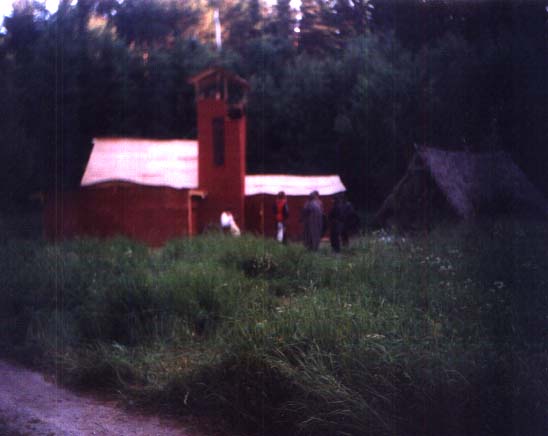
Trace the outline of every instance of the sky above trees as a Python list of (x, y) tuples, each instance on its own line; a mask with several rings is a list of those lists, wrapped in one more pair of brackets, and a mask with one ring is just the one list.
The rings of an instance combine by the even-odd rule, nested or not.
[[(4, 20), (3, 17), (12, 15), (14, 7), (14, 3), (17, 1), (11, 0), (0, 0), (0, 19)], [(43, 4), (50, 14), (56, 12), (59, 4), (59, 0), (44, 0), (38, 2)], [(2, 31), (5, 31), (5, 28), (2, 27)], [(76, 4), (76, 1), (72, 2)]]

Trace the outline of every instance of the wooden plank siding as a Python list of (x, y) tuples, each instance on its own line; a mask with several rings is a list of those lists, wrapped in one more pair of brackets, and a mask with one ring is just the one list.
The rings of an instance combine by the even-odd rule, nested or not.
[(103, 238), (108, 238), (120, 235), (146, 243), (152, 246), (160, 246), (171, 239), (189, 236), (194, 233), (191, 229), (195, 228), (190, 221), (194, 215), (190, 209), (189, 190), (166, 187), (155, 187), (124, 183), (110, 183), (104, 186), (86, 187), (74, 192), (65, 192), (61, 194), (51, 194), (45, 203), (44, 220), (45, 237), (49, 240), (59, 240), (85, 236)]

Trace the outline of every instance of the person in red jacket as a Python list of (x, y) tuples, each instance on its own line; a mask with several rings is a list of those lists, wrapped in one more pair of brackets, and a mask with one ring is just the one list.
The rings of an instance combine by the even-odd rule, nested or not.
[(276, 227), (276, 239), (280, 242), (286, 242), (286, 221), (289, 215), (289, 210), (286, 196), (284, 191), (280, 191), (277, 195), (273, 209), (275, 217)]

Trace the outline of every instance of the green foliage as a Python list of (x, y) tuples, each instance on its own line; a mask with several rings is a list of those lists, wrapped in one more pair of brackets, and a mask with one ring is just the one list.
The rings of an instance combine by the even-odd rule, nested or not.
[(220, 234), (175, 241), (156, 251), (123, 239), (106, 242), (83, 240), (52, 246), (28, 242), (5, 241), (0, 251), (3, 285), (0, 308), (1, 338), (4, 349), (23, 360), (62, 368), (64, 379), (73, 384), (109, 387), (139, 403), (183, 413), (220, 414), (235, 425), (266, 434), (362, 434), (365, 428), (371, 434), (511, 434), (511, 422), (530, 434), (538, 434), (546, 420), (546, 338), (545, 319), (548, 303), (544, 290), (548, 279), (544, 251), (548, 238), (545, 226), (511, 221), (439, 229), (427, 236), (404, 237), (385, 233), (364, 234), (337, 258), (324, 251), (308, 253), (301, 246), (248, 237), (232, 238)]
[(171, 0), (159, 2), (152, 0), (126, 0), (116, 7), (116, 14), (112, 17), (118, 35), (128, 44), (134, 44), (147, 46), (164, 43), (170, 38), (191, 33), (191, 29), (197, 26), (199, 21), (199, 12), (183, 3)]
[(249, 41), (260, 41), (260, 37), (264, 30), (264, 22), (262, 14), (262, 9), (261, 0), (251, 0), (247, 2), (237, 2), (233, 5), (228, 4), (225, 10), (221, 10), (221, 23), (224, 23), (225, 34), (228, 35), (223, 43), (226, 46), (241, 53)]
[(336, 47), (336, 29), (326, 25), (324, 18), (328, 10), (326, 2), (315, 0), (305, 0), (301, 2), (300, 11), (302, 16), (299, 25), (299, 35), (298, 39), (299, 45), (299, 50), (309, 53), (319, 53), (328, 52)]
[(293, 30), (295, 25), (295, 21), (294, 12), (291, 7), (290, 0), (277, 0), (275, 8), (275, 20), (273, 24), (273, 31), (275, 35), (283, 39), (293, 40), (294, 36)]
[[(220, 65), (237, 72), (252, 82), (248, 108), (248, 168), (253, 172), (340, 173), (355, 202), (372, 209), (378, 206), (403, 172), (415, 143), (447, 148), (509, 150), (523, 169), (542, 187), (547, 187), (540, 162), (545, 161), (546, 128), (546, 41), (545, 10), (539, 2), (485, 2), (304, 0), (301, 5), (302, 18), (298, 22), (288, 0), (281, 1), (269, 10), (263, 1), (183, 2), (151, 0), (88, 0), (75, 3), (63, 2), (58, 12), (49, 16), (38, 2), (19, 1), (13, 15), (5, 19), (6, 34), (0, 37), (0, 92), (5, 102), (0, 109), (0, 172), (5, 179), (0, 192), (6, 200), (24, 202), (32, 192), (75, 187), (79, 182), (94, 136), (196, 137), (195, 100), (188, 78), (207, 66)], [(220, 8), (224, 50), (217, 52), (213, 46), (212, 7)]]

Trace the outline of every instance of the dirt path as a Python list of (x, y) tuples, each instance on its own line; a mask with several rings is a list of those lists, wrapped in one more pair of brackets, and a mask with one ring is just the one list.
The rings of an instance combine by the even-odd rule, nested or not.
[(80, 395), (59, 387), (45, 380), (43, 375), (0, 360), (0, 436), (108, 436), (204, 436), (204, 433), (179, 423), (154, 417), (137, 415), (117, 408), (114, 404)]

